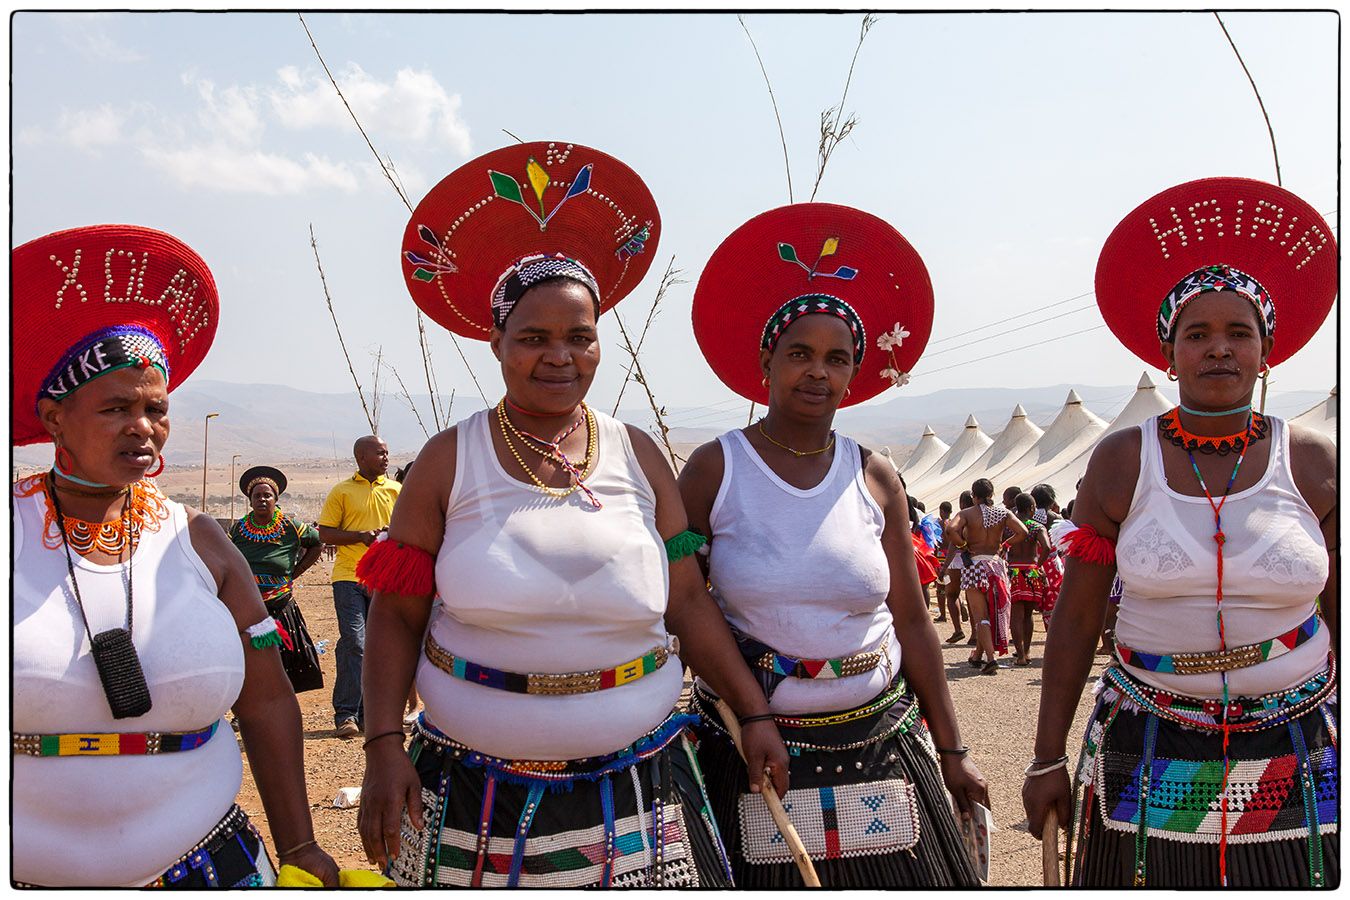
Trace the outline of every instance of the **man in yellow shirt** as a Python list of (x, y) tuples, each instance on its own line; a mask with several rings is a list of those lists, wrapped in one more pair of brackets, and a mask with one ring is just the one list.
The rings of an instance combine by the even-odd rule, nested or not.
[(386, 443), (375, 436), (369, 435), (357, 440), (353, 448), (358, 472), (331, 488), (318, 520), (319, 534), (323, 541), (338, 547), (332, 574), (334, 601), (339, 627), (339, 638), (335, 651), (337, 674), (333, 691), (334, 720), (338, 737), (350, 738), (363, 731), (363, 710), (361, 682), (366, 620), (370, 603), (370, 595), (356, 580), (356, 565), (381, 532), (387, 529), (401, 485), (387, 476), (389, 452)]

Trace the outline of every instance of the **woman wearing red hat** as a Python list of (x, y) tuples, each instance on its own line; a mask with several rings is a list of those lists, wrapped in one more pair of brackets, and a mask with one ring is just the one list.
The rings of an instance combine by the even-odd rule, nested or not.
[(288, 677), (296, 693), (322, 688), (323, 678), (317, 652), (292, 589), (294, 582), (316, 562), (322, 550), (322, 542), (316, 528), (283, 513), (278, 503), (288, 484), (285, 474), (271, 466), (254, 466), (242, 473), (238, 486), (253, 508), (233, 524), (229, 532), (230, 539), (248, 562), (269, 614), (276, 620), (282, 642), (278, 650)]
[[(835, 411), (905, 383), (928, 338), (933, 314), (932, 287), (920, 257), (899, 233), (878, 218), (849, 207), (812, 202), (759, 214), (732, 233), (713, 254), (698, 283), (693, 310), (695, 335), (709, 364), (728, 387), (768, 409), (757, 424), (728, 433), (694, 452), (679, 479), (692, 527), (708, 537), (707, 574), (711, 589), (769, 703), (771, 717), (791, 750), (791, 789), (784, 803), (823, 884), (829, 887), (974, 886), (977, 879), (953, 816), (944, 780), (964, 816), (988, 800), (986, 786), (963, 744), (943, 672), (940, 648), (916, 571), (905, 492), (891, 463), (831, 429)], [(786, 887), (800, 883), (795, 867), (762, 803), (750, 794), (715, 704), (717, 688), (701, 677), (694, 688), (713, 810), (732, 855), (736, 882), (742, 887)]]
[(223, 714), (232, 708), (251, 759), (267, 760), (253, 770), (282, 863), (296, 864), (335, 886), (336, 866), (315, 843), (305, 791), (299, 710), (274, 647), (280, 641), (245, 562), (213, 520), (166, 498), (149, 478), (162, 470), (169, 427), (167, 394), (196, 368), (212, 342), (218, 307), (215, 285), (204, 263), (191, 249), (167, 234), (133, 226), (105, 225), (58, 232), (25, 244), (12, 253), (14, 346), (12, 429), (15, 445), (54, 441), (54, 467), (13, 485), (13, 879), (48, 886), (244, 886), (272, 884), (276, 874), (256, 831), (235, 801), (242, 777), (241, 754)]
[[(483, 887), (710, 887), (730, 885), (729, 869), (687, 733), (692, 717), (675, 712), (686, 661), (714, 681), (745, 720), (747, 759), (763, 789), (786, 790), (787, 752), (764, 716), (767, 708), (702, 584), (674, 475), (649, 435), (593, 410), (584, 400), (600, 362), (597, 317), (633, 290), (647, 269), (660, 234), (655, 202), (637, 175), (620, 161), (581, 145), (537, 142), (500, 149), (470, 162), (443, 179), (418, 205), (404, 235), (404, 270), (413, 299), (430, 317), (461, 335), (489, 340), (506, 385), (502, 401), (432, 438), (418, 456), (384, 538), (364, 558), (356, 574), (374, 590), (366, 653), (383, 664), (365, 669), (366, 771), (359, 826), (366, 853), (402, 884)], [(424, 705), (407, 752), (403, 748), (402, 709), (414, 676)]]
[[(1032, 833), (1039, 835), (1048, 810), (1073, 827), (1072, 882), (1082, 886), (1211, 887), (1335, 887), (1339, 881), (1337, 722), (1334, 655), (1339, 593), (1336, 572), (1336, 450), (1327, 439), (1251, 408), (1256, 378), (1300, 349), (1324, 321), (1336, 293), (1336, 247), (1329, 228), (1309, 205), (1280, 187), (1246, 179), (1218, 178), (1185, 183), (1156, 195), (1125, 217), (1107, 240), (1098, 264), (1095, 290), (1107, 323), (1127, 347), (1179, 383), (1180, 407), (1105, 439), (1094, 452), (1074, 507), (1075, 530), (1061, 537), (1069, 562), (1045, 654), (1039, 730), (1023, 793)], [(1108, 590), (1117, 571), (1122, 585), (1114, 664), (1102, 676), (1071, 790), (1065, 740), (1102, 624)]]

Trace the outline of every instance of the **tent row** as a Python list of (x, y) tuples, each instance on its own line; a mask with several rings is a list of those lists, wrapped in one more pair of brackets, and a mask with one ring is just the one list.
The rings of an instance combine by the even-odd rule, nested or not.
[[(1127, 405), (1109, 423), (1086, 408), (1077, 392), (1071, 389), (1061, 410), (1045, 430), (1032, 423), (1020, 403), (1016, 406), (1003, 430), (994, 439), (984, 432), (973, 414), (952, 444), (945, 444), (929, 426), (911, 450), (896, 455), (893, 460), (906, 482), (909, 493), (920, 500), (933, 512), (942, 500), (953, 502), (980, 477), (989, 478), (995, 485), (997, 497), (1008, 484), (1028, 489), (1037, 483), (1049, 483), (1063, 503), (1076, 494), (1076, 484), (1086, 470), (1093, 449), (1104, 436), (1141, 423), (1173, 407), (1146, 371)], [(1334, 387), (1327, 399), (1291, 420), (1334, 438), (1338, 414), (1338, 394)]]

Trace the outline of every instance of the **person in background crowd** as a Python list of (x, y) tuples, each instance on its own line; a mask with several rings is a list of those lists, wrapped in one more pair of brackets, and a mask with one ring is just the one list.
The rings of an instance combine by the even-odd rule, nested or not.
[(1009, 486), (1003, 491), (1002, 498), (1002, 506), (1009, 511), (1014, 510), (1016, 498), (1022, 491), (1020, 487), (1014, 486)]
[(981, 669), (981, 675), (996, 675), (999, 669), (995, 655), (1007, 653), (1010, 609), (1010, 589), (1005, 561), (998, 555), (1006, 532), (1014, 538), (1026, 535), (1026, 528), (1009, 509), (992, 504), (994, 486), (987, 478), (981, 478), (973, 483), (971, 492), (976, 505), (958, 513), (949, 529), (955, 547), (970, 554), (970, 561), (962, 569), (962, 588), (965, 594), (976, 640), (976, 649), (969, 659), (970, 665)]
[(278, 504), (287, 484), (286, 476), (280, 470), (267, 466), (253, 466), (240, 476), (239, 489), (250, 502), (251, 510), (233, 524), (229, 531), (230, 539), (247, 561), (269, 613), (277, 622), (282, 641), (279, 651), (288, 677), (296, 693), (323, 688), (323, 678), (316, 649), (294, 595), (293, 584), (318, 560), (322, 545), (317, 529), (283, 513)]
[[(945, 531), (946, 523), (951, 515), (952, 507), (949, 501), (941, 501), (937, 514), (927, 514), (920, 522), (920, 528), (926, 543), (933, 552), (938, 568), (938, 574), (933, 586), (936, 595), (938, 616), (934, 621), (938, 623), (947, 621), (946, 587), (947, 579), (945, 572), (946, 552), (946, 538)], [(926, 600), (929, 585), (924, 585)]]
[(376, 539), (388, 526), (401, 484), (387, 477), (389, 452), (387, 444), (377, 436), (368, 435), (357, 439), (353, 448), (357, 469), (356, 473), (334, 486), (328, 494), (319, 517), (319, 533), (322, 540), (337, 547), (337, 558), (332, 571), (334, 603), (339, 627), (339, 638), (336, 648), (336, 678), (333, 691), (334, 722), (338, 737), (351, 738), (363, 732), (364, 712), (362, 689), (362, 670), (370, 594), (356, 579), (356, 566)]
[(1013, 664), (1017, 666), (1030, 666), (1030, 649), (1034, 634), (1034, 613), (1043, 608), (1045, 587), (1044, 560), (1052, 550), (1046, 528), (1034, 520), (1035, 502), (1029, 494), (1021, 493), (1015, 500), (1017, 517), (1026, 527), (1026, 535), (1013, 538), (1008, 541), (1006, 559), (1009, 573), (1011, 608), (1011, 635), (1015, 656)]
[[(1044, 587), (1040, 608), (1044, 626), (1048, 630), (1055, 605), (1062, 587), (1063, 577), (1063, 562), (1052, 540), (1050, 551), (1043, 561)], [(1044, 483), (1033, 487), (1030, 493), (1035, 502), (1034, 520), (1049, 533), (1065, 518), (1060, 515), (1053, 487)]]
[[(953, 542), (951, 529), (955, 518), (949, 516), (944, 527), (944, 545), (945, 561), (941, 570), (947, 579), (945, 597), (946, 606), (954, 629), (953, 634), (943, 642), (949, 644), (960, 643), (966, 636), (960, 623), (968, 621), (968, 610), (962, 597), (960, 574), (969, 557), (969, 553), (956, 547)], [(958, 501), (960, 509), (964, 510), (974, 506), (973, 495), (968, 491), (962, 491)], [(975, 639), (973, 625), (971, 639)]]

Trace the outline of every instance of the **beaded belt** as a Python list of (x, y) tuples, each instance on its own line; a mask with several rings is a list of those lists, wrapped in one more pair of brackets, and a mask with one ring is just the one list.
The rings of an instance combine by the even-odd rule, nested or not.
[(784, 676), (806, 679), (833, 679), (861, 674), (877, 668), (886, 657), (889, 640), (889, 633), (878, 649), (833, 659), (805, 659), (792, 657), (769, 649), (758, 656), (754, 661), (755, 666), (765, 671)]
[(254, 577), (264, 601), (272, 600), (292, 591), (293, 585), (292, 579), (282, 576), (259, 574), (255, 573)]
[(1034, 564), (1009, 564), (1008, 568), (1010, 577), (1017, 575), (1030, 579), (1039, 579), (1045, 577), (1041, 566)]
[(630, 744), (616, 751), (601, 756), (567, 760), (516, 760), (494, 757), (475, 750), (441, 732), (425, 720), (425, 714), (419, 715), (413, 726), (414, 736), (450, 752), (467, 766), (487, 768), (498, 774), (552, 782), (566, 782), (578, 779), (592, 780), (632, 766), (663, 750), (698, 720), (697, 716), (672, 712), (663, 722)]
[(1169, 654), (1150, 654), (1116, 643), (1116, 653), (1123, 664), (1144, 670), (1185, 675), (1228, 671), (1252, 666), (1283, 655), (1310, 640), (1318, 631), (1320, 619), (1315, 611), (1308, 619), (1286, 633), (1261, 642), (1234, 647), (1221, 651)]
[(202, 731), (186, 732), (35, 734), (13, 734), (12, 739), (12, 752), (17, 755), (40, 757), (120, 755), (151, 755), (192, 750), (202, 745), (213, 736), (218, 726), (218, 721)]
[[(1252, 697), (1230, 698), (1227, 711), (1228, 729), (1235, 732), (1262, 730), (1281, 725), (1317, 707), (1334, 693), (1336, 685), (1335, 660), (1332, 656), (1328, 667), (1307, 681), (1288, 690)], [(1162, 719), (1203, 730), (1222, 731), (1225, 710), (1223, 700), (1186, 697), (1144, 685), (1119, 667), (1111, 666), (1103, 673), (1102, 682), (1107, 702), (1122, 695), (1136, 706)]]
[(611, 668), (572, 673), (513, 673), (480, 665), (455, 656), (438, 644), (428, 631), (424, 644), (425, 655), (437, 668), (457, 678), (485, 686), (517, 693), (539, 695), (564, 695), (588, 693), (620, 686), (652, 673), (664, 666), (672, 653), (678, 653), (678, 640), (672, 636), (667, 646), (658, 646), (640, 657)]

